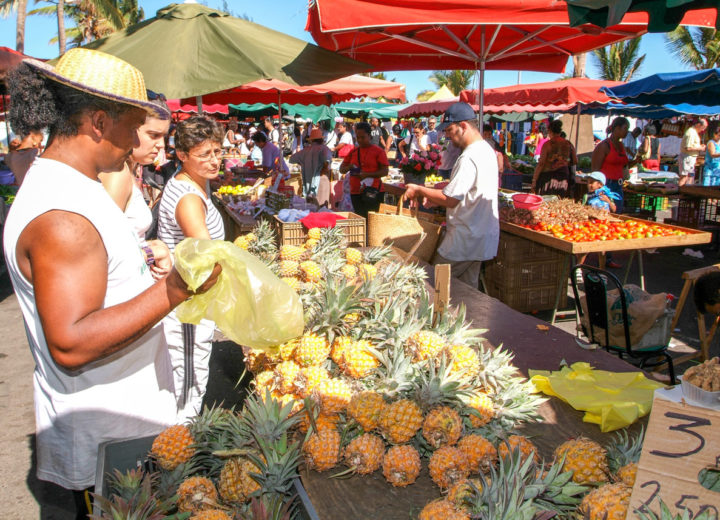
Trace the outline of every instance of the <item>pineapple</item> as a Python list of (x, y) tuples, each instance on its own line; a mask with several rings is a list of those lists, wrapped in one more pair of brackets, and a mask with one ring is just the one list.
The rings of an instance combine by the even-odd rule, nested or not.
[(338, 464), (340, 453), (340, 444), (341, 440), (340, 435), (335, 429), (323, 429), (318, 432), (311, 435), (302, 447), (305, 454), (305, 459), (307, 464), (310, 468), (320, 472), (333, 468)]
[(371, 374), (379, 365), (379, 361), (372, 351), (372, 344), (366, 340), (358, 340), (345, 349), (343, 357), (343, 362), (342, 367), (345, 374), (353, 378), (358, 379), (363, 378)]
[(388, 481), (395, 487), (404, 487), (415, 482), (420, 472), (421, 468), (420, 456), (416, 449), (409, 445), (391, 446), (383, 458), (383, 474)]
[(478, 392), (469, 399), (467, 403), (467, 407), (469, 410), (469, 416), (471, 424), (473, 428), (479, 428), (489, 423), (494, 418), (495, 414), (493, 402), (487, 394), (482, 392)]
[(379, 425), (381, 431), (386, 439), (393, 444), (402, 444), (407, 442), (415, 435), (422, 425), (423, 421), (422, 411), (416, 403), (407, 399), (401, 399), (386, 406), (380, 415)]
[(301, 286), (301, 282), (296, 278), (292, 277), (281, 277), (281, 280), (291, 287), (294, 291), (298, 292)]
[(331, 349), (326, 338), (315, 333), (310, 333), (302, 336), (297, 345), (294, 352), (294, 358), (297, 364), (304, 367), (314, 365), (320, 365), (328, 358)]
[(458, 448), (449, 446), (444, 446), (435, 451), (430, 458), (428, 467), (430, 475), (434, 482), (442, 489), (447, 489), (457, 482), (466, 479), (469, 475), (470, 471), (467, 460), (463, 451)]
[(333, 340), (332, 347), (330, 357), (337, 365), (342, 366), (343, 364), (343, 356), (345, 351), (353, 342), (352, 338), (345, 336), (338, 336)]
[(495, 464), (498, 458), (497, 450), (490, 441), (479, 435), (473, 434), (462, 438), (456, 446), (465, 454), (471, 473), (487, 472), (491, 466)]
[(613, 484), (607, 484), (592, 491), (585, 496), (581, 503), (579, 510), (587, 520), (625, 520), (628, 510), (632, 489), (621, 482)]
[(300, 271), (300, 266), (299, 262), (292, 260), (281, 260), (278, 265), (278, 272), (279, 276), (284, 278), (289, 277), (294, 277), (298, 275)]
[(319, 404), (321, 412), (327, 414), (333, 414), (343, 412), (347, 407), (350, 401), (352, 394), (350, 386), (344, 381), (340, 379), (331, 378), (320, 382), (313, 393), (314, 398)]
[(348, 327), (352, 327), (355, 326), (359, 322), (361, 317), (360, 313), (356, 312), (352, 312), (347, 314), (343, 317), (343, 321)]
[[(313, 431), (317, 432), (324, 429), (329, 429), (336, 430), (340, 419), (339, 415), (335, 414), (331, 415), (319, 414), (314, 420), (315, 427)], [(306, 433), (312, 426), (311, 422), (307, 414), (303, 414), (299, 424), (299, 428), (302, 433)]]
[(181, 464), (187, 462), (195, 453), (194, 445), (195, 441), (188, 427), (183, 425), (175, 425), (167, 428), (156, 437), (152, 445), (151, 452), (161, 467), (166, 470), (172, 470)]
[(250, 475), (254, 473), (259, 473), (259, 468), (253, 464), (250, 460), (240, 457), (233, 457), (226, 462), (221, 471), (218, 481), (218, 490), (220, 495), (224, 501), (234, 503), (244, 503), (249, 499), (251, 494), (261, 489), (261, 485)]
[(243, 235), (239, 236), (233, 241), (234, 245), (244, 250), (248, 250), (248, 249), (250, 243), (250, 239), (249, 241), (247, 237), (248, 236)]
[(644, 430), (638, 433), (634, 438), (630, 438), (624, 430), (617, 433), (617, 439), (608, 445), (607, 450), (608, 466), (611, 473), (615, 474), (615, 477), (630, 487), (634, 486), (635, 479), (637, 471), (637, 466), (642, 450), (642, 446), (644, 438)]
[(294, 381), (300, 370), (300, 366), (294, 361), (284, 361), (275, 366), (274, 370), (275, 378), (275, 386), (281, 394), (291, 394), (294, 390)]
[(318, 241), (321, 239), (322, 229), (323, 228), (314, 227), (316, 228), (309, 228), (307, 236), (309, 240), (314, 240)]
[(305, 243), (305, 248), (309, 250), (311, 250), (316, 247), (319, 241), (320, 240), (309, 238)]
[(320, 268), (319, 264), (311, 260), (307, 260), (299, 264), (299, 266), (303, 279), (307, 282), (316, 283), (321, 281), (323, 277), (321, 268)]
[(631, 462), (621, 467), (617, 472), (616, 476), (621, 482), (628, 486), (632, 488), (634, 485), (636, 478), (638, 466), (638, 462)]
[(506, 441), (502, 442), (498, 445), (498, 453), (500, 458), (507, 459), (510, 455), (512, 451), (517, 450), (520, 452), (522, 460), (532, 455), (535, 462), (539, 461), (538, 451), (536, 446), (526, 437), (518, 435), (510, 435)]
[(450, 345), (446, 350), (448, 357), (451, 361), (450, 368), (450, 373), (457, 373), (464, 376), (474, 377), (477, 376), (480, 370), (480, 361), (476, 351), (471, 347), (464, 345)]
[(256, 392), (260, 395), (264, 395), (266, 391), (271, 391), (274, 389), (275, 375), (274, 371), (270, 370), (266, 370), (257, 374), (254, 379), (254, 383)]
[(370, 264), (364, 263), (359, 265), (358, 271), (364, 280), (373, 280), (377, 275), (377, 267)]
[(211, 509), (202, 511), (192, 516), (191, 516), (189, 520), (232, 520), (232, 518), (224, 511), (220, 509)]
[(293, 382), (296, 394), (302, 397), (309, 397), (316, 387), (323, 381), (329, 380), (330, 376), (327, 370), (321, 366), (317, 365), (301, 368), (297, 374)]
[(345, 252), (346, 259), (347, 263), (353, 265), (357, 265), (362, 264), (363, 260), (363, 256), (362, 252), (357, 249), (353, 248), (347, 248)]
[(243, 348), (244, 355), (244, 361), (249, 371), (255, 374), (265, 371), (272, 361), (269, 355), (265, 351), (257, 349)]
[(213, 509), (217, 507), (218, 493), (213, 483), (210, 479), (203, 477), (190, 477), (181, 483), (177, 491), (177, 504), (178, 512), (183, 513), (189, 512), (196, 513), (208, 509)]
[(369, 474), (379, 469), (382, 463), (385, 452), (385, 446), (381, 438), (375, 435), (366, 433), (352, 440), (346, 447), (344, 453), (345, 463), (358, 474)]
[(305, 254), (304, 248), (298, 246), (290, 245), (284, 245), (280, 247), (279, 256), (280, 260), (289, 260), (299, 262), (304, 258)]
[(469, 516), (463, 512), (456, 509), (453, 503), (446, 499), (438, 499), (426, 505), (420, 513), (419, 520), (470, 520)]
[(354, 280), (358, 275), (358, 268), (353, 264), (347, 264), (342, 267), (341, 271), (344, 277), (348, 280)]
[(597, 443), (591, 440), (582, 437), (580, 438), (566, 441), (555, 449), (555, 456), (558, 461), (564, 456), (563, 471), (574, 471), (572, 481), (581, 484), (598, 484), (608, 482), (608, 477), (609, 471), (605, 449)]
[(456, 444), (462, 433), (462, 420), (457, 411), (447, 406), (442, 406), (431, 409), (425, 418), (422, 429), (423, 436), (431, 446), (435, 449), (445, 446)]
[(421, 361), (436, 358), (445, 346), (444, 340), (437, 333), (430, 331), (420, 331), (411, 335), (408, 339), (406, 346), (408, 353), (412, 355), (415, 361)]
[(483, 487), (482, 481), (479, 479), (470, 479), (459, 481), (449, 488), (446, 499), (455, 506), (458, 510), (463, 510), (467, 507), (465, 503), (473, 494), (482, 491)]
[(277, 352), (279, 356), (282, 361), (288, 361), (293, 359), (295, 351), (299, 342), (299, 338), (296, 338), (280, 345)]
[(376, 392), (367, 391), (355, 394), (351, 399), (347, 409), (349, 415), (362, 427), (365, 432), (371, 431), (378, 427), (381, 414), (386, 405), (385, 401), (382, 395)]

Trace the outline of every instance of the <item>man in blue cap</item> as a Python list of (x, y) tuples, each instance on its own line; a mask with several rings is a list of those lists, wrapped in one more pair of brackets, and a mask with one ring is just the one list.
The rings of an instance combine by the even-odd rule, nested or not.
[(446, 138), (462, 151), (451, 172), (450, 182), (442, 190), (411, 184), (407, 186), (406, 197), (417, 202), (447, 207), (447, 232), (435, 256), (434, 264), (451, 264), (453, 276), (477, 289), (482, 262), (494, 258), (497, 253), (499, 238), (498, 192), (498, 166), (494, 151), (483, 138), (478, 126), (476, 113), (470, 105), (459, 102), (449, 106), (437, 131), (444, 131)]

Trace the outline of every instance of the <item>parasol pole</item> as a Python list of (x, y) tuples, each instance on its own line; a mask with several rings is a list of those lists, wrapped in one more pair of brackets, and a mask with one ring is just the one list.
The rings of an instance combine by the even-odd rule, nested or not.
[(202, 100), (202, 96), (196, 96), (196, 103), (198, 111), (198, 114), (202, 114), (203, 112)]
[(576, 125), (575, 130), (575, 148), (577, 154), (577, 152), (579, 139), (579, 128), (580, 124), (581, 108), (581, 104), (577, 103)]
[(7, 97), (5, 93), (3, 93), (3, 108), (5, 109), (4, 113), (6, 132), (6, 138), (8, 150), (8, 153), (10, 150), (10, 130), (8, 120), (8, 113), (7, 108), (8, 106)]
[(486, 62), (485, 35), (485, 27), (484, 24), (481, 28), (481, 38), (480, 69), (478, 85), (478, 117), (479, 123), (478, 125), (481, 132), (483, 127), (484, 121), (483, 113), (484, 107), (484, 82)]

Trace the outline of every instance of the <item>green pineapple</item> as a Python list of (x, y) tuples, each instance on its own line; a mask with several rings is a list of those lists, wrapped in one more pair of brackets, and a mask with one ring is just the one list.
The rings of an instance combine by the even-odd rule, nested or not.
[(140, 469), (136, 469), (123, 473), (117, 470), (108, 478), (108, 484), (112, 494), (109, 499), (97, 494), (93, 494), (96, 507), (100, 514), (89, 516), (93, 520), (160, 520), (168, 517), (174, 506), (175, 499), (160, 499), (152, 489), (157, 479), (156, 475), (147, 473)]
[(611, 472), (616, 478), (632, 488), (634, 484), (637, 470), (637, 464), (641, 456), (644, 437), (644, 427), (637, 435), (630, 437), (626, 430), (621, 430), (614, 441), (607, 445), (607, 452), (608, 466)]

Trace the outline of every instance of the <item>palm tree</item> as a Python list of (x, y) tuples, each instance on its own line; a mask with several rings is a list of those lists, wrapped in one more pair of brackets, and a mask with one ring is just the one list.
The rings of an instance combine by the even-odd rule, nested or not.
[(471, 70), (438, 70), (433, 72), (429, 78), (431, 82), (439, 88), (444, 85), (453, 92), (454, 95), (459, 95), (461, 91), (467, 89), (472, 81), (475, 71)]
[(586, 71), (585, 73), (586, 65), (587, 53), (582, 53), (572, 56), (573, 65), (573, 69), (572, 78), (579, 78), (586, 77)]
[(389, 80), (384, 72), (367, 72), (363, 73), (360, 73), (360, 75), (376, 79), (395, 82), (396, 78)]
[(712, 28), (701, 28), (678, 26), (676, 30), (666, 34), (666, 48), (686, 65), (698, 70), (720, 67), (720, 32)]
[(64, 21), (65, 15), (64, 7), (65, 3), (64, 0), (58, 0), (57, 7), (58, 38), (59, 50), (60, 55), (64, 54), (66, 50), (66, 42), (65, 19)]
[(646, 55), (638, 56), (641, 37), (616, 43), (600, 49), (596, 49), (593, 53), (597, 61), (597, 67), (601, 79), (612, 81), (629, 81), (642, 65), (645, 59)]
[(0, 15), (4, 18), (8, 17), (12, 11), (17, 11), (16, 30), (16, 50), (19, 52), (24, 52), (25, 24), (27, 12), (27, 0), (0, 0)]
[(427, 101), (434, 93), (435, 95), (435, 91), (431, 90), (423, 90), (417, 94), (416, 99), (418, 102), (422, 102)]

